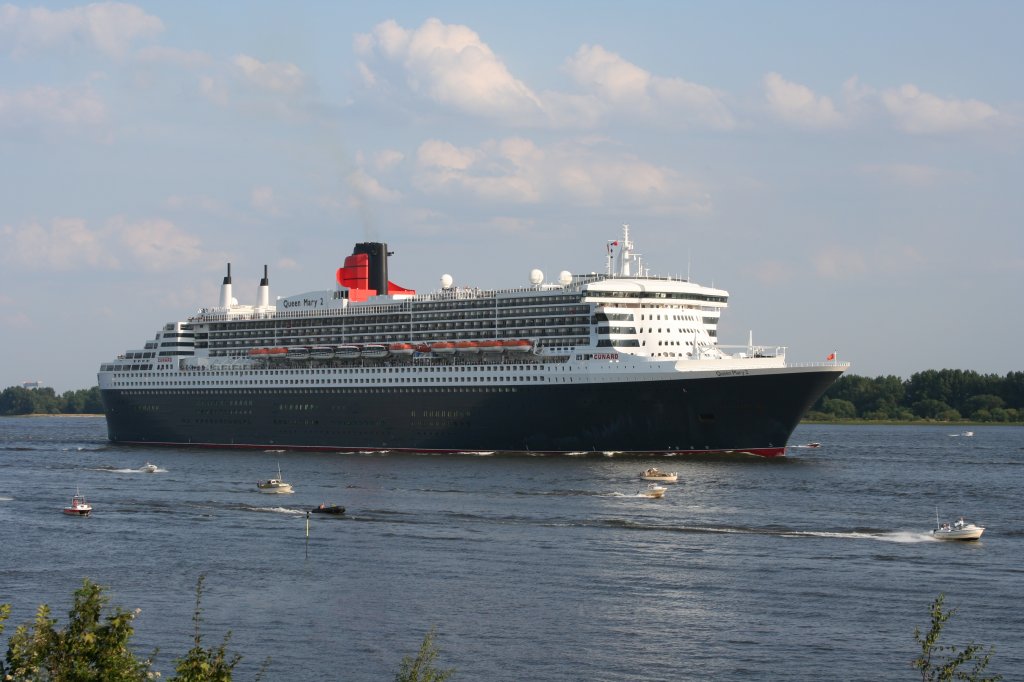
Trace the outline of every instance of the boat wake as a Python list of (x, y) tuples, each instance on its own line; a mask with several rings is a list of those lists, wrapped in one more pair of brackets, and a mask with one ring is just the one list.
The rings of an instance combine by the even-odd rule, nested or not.
[(642, 490), (633, 493), (627, 493), (615, 492), (602, 494), (599, 496), (606, 497), (633, 499), (647, 499), (651, 498), (650, 493)]
[(931, 542), (934, 538), (928, 533), (913, 532), (907, 531), (877, 532), (851, 531), (835, 532), (813, 531), (795, 531), (787, 533), (779, 533), (785, 537), (814, 537), (848, 539), (862, 539), (907, 544), (926, 542)]
[(245, 511), (262, 512), (269, 512), (290, 515), (303, 516), (306, 514), (306, 510), (286, 508), (287, 507), (245, 507)]
[(92, 470), (101, 471), (109, 473), (127, 474), (160, 473), (167, 473), (168, 470), (159, 467), (154, 471), (150, 472), (139, 468), (123, 468), (99, 467)]
[(10, 497), (2, 496), (0, 496), (0, 502), (5, 501), (13, 501), (14, 498)]
[[(930, 533), (907, 531), (892, 531), (861, 529), (845, 531), (819, 531), (788, 529), (776, 527), (708, 526), (684, 526), (641, 523), (624, 519), (611, 519), (595, 524), (615, 528), (649, 531), (661, 531), (686, 533), (729, 534), (771, 535), (788, 538), (813, 538), (851, 540), (872, 540), (876, 541), (909, 544), (934, 541)], [(622, 497), (638, 497), (634, 495), (615, 494)]]

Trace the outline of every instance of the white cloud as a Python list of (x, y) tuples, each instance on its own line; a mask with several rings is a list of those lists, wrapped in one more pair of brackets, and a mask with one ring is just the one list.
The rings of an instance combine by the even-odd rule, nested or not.
[(229, 102), (229, 97), (227, 89), (222, 82), (210, 76), (201, 76), (199, 79), (199, 90), (208, 100), (221, 107), (226, 107)]
[(6, 226), (0, 229), (0, 258), (5, 264), (26, 270), (71, 271), (94, 269), (105, 270), (118, 269), (127, 262), (134, 269), (149, 270), (161, 270), (195, 261), (201, 257), (200, 239), (180, 230), (170, 221), (159, 219), (146, 220), (130, 223), (121, 218), (114, 218), (101, 228), (91, 229), (82, 218), (58, 218), (51, 221), (49, 227), (33, 222), (18, 227)]
[(280, 93), (292, 93), (300, 91), (304, 87), (306, 78), (302, 70), (294, 64), (288, 63), (262, 62), (248, 55), (237, 55), (232, 59), (232, 63), (241, 73), (248, 82), (262, 89)]
[(843, 118), (836, 109), (831, 99), (826, 96), (819, 96), (806, 86), (786, 80), (778, 73), (770, 72), (763, 77), (762, 84), (769, 109), (778, 117), (788, 123), (799, 127), (816, 128), (829, 128), (843, 124)]
[(822, 277), (832, 279), (844, 279), (856, 277), (868, 271), (864, 255), (857, 249), (835, 245), (831, 245), (820, 249), (814, 254), (812, 259), (816, 272)]
[(101, 123), (106, 119), (107, 111), (105, 104), (98, 94), (90, 87), (62, 89), (43, 86), (35, 86), (24, 90), (11, 92), (0, 91), (0, 124), (19, 125), (36, 125), (46, 123), (71, 127), (83, 125), (95, 125)]
[(376, 26), (371, 34), (357, 36), (352, 47), (363, 58), (358, 67), (365, 86), (386, 91), (395, 87), (386, 77), (395, 70), (409, 92), (444, 107), (467, 114), (498, 119), (518, 126), (592, 127), (610, 115), (656, 122), (673, 127), (697, 126), (729, 130), (736, 124), (719, 91), (681, 79), (655, 76), (600, 46), (584, 45), (563, 65), (583, 93), (552, 91), (537, 93), (510, 72), (505, 64), (476, 33), (466, 26), (441, 23), (438, 19), (430, 19), (417, 29), (405, 29), (391, 19)]
[(382, 202), (393, 202), (399, 200), (402, 196), (400, 192), (385, 187), (375, 178), (369, 175), (362, 169), (358, 169), (349, 174), (347, 179), (350, 187), (355, 194), (354, 201), (359, 202), (365, 199), (369, 199)]
[(162, 219), (143, 220), (135, 223), (127, 223), (122, 219), (116, 219), (110, 223), (118, 242), (124, 246), (133, 263), (141, 265), (143, 269), (160, 271), (197, 261), (203, 256), (198, 238), (180, 230), (170, 221)]
[(392, 169), (404, 160), (405, 156), (400, 151), (390, 150), (383, 150), (375, 154), (373, 164), (378, 171), (384, 172)]
[[(400, 66), (404, 73), (407, 86), (414, 92), (419, 93), (439, 104), (475, 115), (497, 117), (534, 118), (542, 108), (540, 100), (524, 83), (513, 77), (505, 65), (480, 38), (476, 33), (466, 26), (444, 23), (432, 17), (416, 30), (406, 30), (391, 19), (377, 25), (371, 34), (358, 36), (354, 42), (355, 51), (367, 57), (375, 57)], [(378, 79), (364, 62), (361, 67), (365, 83), (372, 85)]]
[[(575, 81), (593, 94), (589, 100), (577, 99), (569, 101), (577, 108), (586, 108), (587, 104), (623, 115), (657, 119), (666, 124), (707, 127), (715, 129), (732, 129), (735, 124), (734, 118), (724, 102), (723, 94), (709, 87), (681, 79), (656, 76), (599, 45), (582, 45), (575, 55), (566, 61), (565, 69)], [(567, 101), (563, 98), (559, 102), (564, 105)]]
[(197, 50), (183, 50), (161, 46), (151, 46), (139, 50), (134, 54), (135, 59), (143, 63), (168, 64), (191, 68), (209, 65), (212, 60), (207, 53)]
[(89, 230), (84, 219), (77, 218), (59, 218), (53, 220), (49, 228), (34, 222), (17, 228), (6, 226), (0, 232), (0, 243), (4, 246), (0, 250), (6, 263), (26, 269), (55, 270), (61, 271), (88, 268), (108, 269), (117, 267), (118, 262), (103, 242), (103, 237), (100, 233)]
[(0, 7), (0, 45), (5, 46), (12, 54), (19, 55), (39, 49), (62, 48), (70, 44), (83, 44), (113, 57), (122, 57), (135, 41), (157, 35), (164, 29), (160, 19), (133, 5), (108, 2), (55, 11), (40, 7), (26, 9), (7, 4)]
[(885, 110), (893, 117), (900, 128), (909, 133), (920, 134), (954, 132), (983, 128), (997, 118), (998, 112), (992, 106), (977, 100), (944, 99), (932, 94), (922, 91), (914, 85), (906, 84), (899, 88), (886, 90), (881, 93), (880, 100)]
[(251, 205), (260, 211), (272, 215), (280, 215), (281, 211), (276, 201), (274, 189), (268, 186), (257, 186), (252, 189), (250, 195)]
[(709, 201), (701, 188), (672, 169), (651, 164), (616, 149), (607, 149), (601, 145), (570, 142), (543, 149), (524, 137), (488, 141), (477, 147), (458, 147), (446, 141), (432, 140), (423, 143), (418, 150), (414, 184), (423, 192), (433, 194), (454, 194), (486, 201), (501, 201), (517, 204), (534, 204), (542, 202), (563, 202), (589, 206), (608, 205), (640, 207), (645, 210), (673, 212), (707, 210)]

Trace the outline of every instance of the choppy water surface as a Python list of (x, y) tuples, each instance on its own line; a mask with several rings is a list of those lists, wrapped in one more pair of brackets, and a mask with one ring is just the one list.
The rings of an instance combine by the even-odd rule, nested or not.
[[(139, 654), (160, 647), (155, 666), (166, 674), (191, 644), (195, 583), (205, 573), (204, 630), (208, 646), (233, 630), (230, 649), (245, 655), (235, 677), (247, 680), (270, 655), (269, 680), (392, 680), (402, 656), (414, 653), (427, 630), (436, 626), (442, 664), (457, 667), (456, 680), (913, 679), (914, 626), (927, 627), (929, 603), (942, 591), (958, 613), (946, 627), (948, 643), (978, 642), (997, 646), (990, 670), (1011, 678), (1023, 669), (1024, 515), (1020, 502), (1024, 454), (1024, 428), (978, 427), (970, 439), (947, 427), (801, 426), (792, 442), (820, 441), (822, 448), (794, 448), (784, 460), (614, 457), (438, 456), (227, 451), (110, 446), (102, 418), (0, 418), (0, 601), (13, 603), (12, 624), (28, 621), (44, 601), (62, 618), (84, 575), (109, 587), (114, 605), (141, 609), (134, 640)], [(944, 520), (962, 514), (988, 528), (979, 543), (942, 543), (929, 538), (937, 507)], [(649, 466), (678, 471), (681, 478), (660, 501), (640, 497), (639, 471)], [(274, 496), (256, 492), (255, 480), (276, 476), (278, 463), (296, 493)], [(92, 518), (72, 518), (59, 513), (78, 487), (95, 508)], [(325, 501), (349, 509), (343, 518), (312, 517), (307, 546), (305, 510)], [(161, 466), (156, 474), (137, 471), (147, 461)]]

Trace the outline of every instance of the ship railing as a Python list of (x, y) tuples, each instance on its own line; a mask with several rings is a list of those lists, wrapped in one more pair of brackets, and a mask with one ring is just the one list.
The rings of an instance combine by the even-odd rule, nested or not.
[(731, 345), (717, 344), (715, 347), (724, 351), (728, 352), (731, 357), (735, 359), (774, 358), (784, 358), (787, 350), (787, 346), (774, 346), (758, 345), (752, 346), (748, 344), (740, 345)]
[(817, 361), (815, 362), (790, 362), (786, 363), (786, 367), (805, 367), (809, 368), (816, 367), (836, 367), (849, 368), (852, 364), (847, 361)]

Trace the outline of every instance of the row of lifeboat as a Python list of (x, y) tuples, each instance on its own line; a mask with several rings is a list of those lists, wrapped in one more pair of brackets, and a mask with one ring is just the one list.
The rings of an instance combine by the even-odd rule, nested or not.
[(403, 343), (329, 346), (309, 346), (285, 348), (255, 348), (248, 351), (249, 356), (255, 359), (328, 360), (333, 359), (384, 358), (390, 356), (406, 357), (415, 355), (433, 354), (439, 356), (451, 356), (457, 354), (475, 354), (524, 353), (532, 350), (533, 343), (525, 339), (509, 340), (461, 341), (449, 342), (445, 341), (430, 343)]

